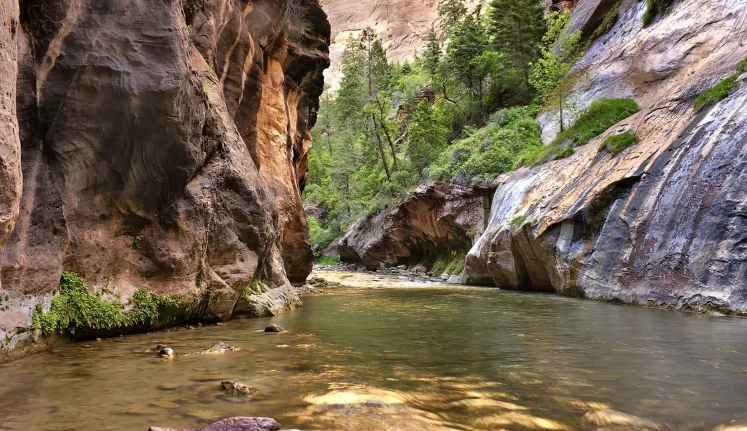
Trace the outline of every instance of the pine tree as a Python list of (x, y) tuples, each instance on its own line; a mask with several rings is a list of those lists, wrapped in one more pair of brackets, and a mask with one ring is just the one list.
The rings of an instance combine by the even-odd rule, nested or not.
[(440, 27), (444, 35), (448, 35), (455, 26), (460, 23), (467, 14), (468, 10), (463, 0), (440, 0), (439, 5)]
[(470, 91), (473, 97), (481, 99), (484, 88), (479, 75), (479, 66), (474, 60), (479, 57), (488, 50), (489, 44), (487, 36), (477, 16), (469, 15), (460, 23), (454, 27), (447, 51), (448, 59), (450, 67), (456, 76)]
[(442, 55), (441, 44), (435, 29), (432, 27), (429, 34), (423, 58), (424, 67), (431, 76), (436, 75)]
[(532, 63), (538, 59), (540, 54), (538, 47), (546, 30), (544, 18), (544, 10), (540, 0), (491, 0), (489, 14), (489, 27), (492, 37), (494, 49), (503, 56), (506, 65), (519, 71), (527, 88), (531, 87), (529, 80), (532, 69)]

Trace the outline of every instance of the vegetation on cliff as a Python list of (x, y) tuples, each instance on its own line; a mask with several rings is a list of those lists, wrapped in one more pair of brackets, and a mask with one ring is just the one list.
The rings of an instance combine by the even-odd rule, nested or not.
[[(520, 166), (541, 163), (572, 154), (574, 145), (582, 145), (639, 109), (633, 100), (601, 100), (579, 114), (566, 94), (581, 75), (570, 73), (573, 65), (582, 54), (581, 33), (569, 31), (569, 12), (545, 14), (540, 0), (491, 0), (485, 13), (469, 12), (463, 0), (441, 0), (439, 10), (442, 19), (429, 35), (425, 51), (410, 64), (388, 63), (383, 45), (371, 29), (348, 41), (342, 63), (344, 77), (338, 92), (322, 96), (304, 201), (321, 209), (318, 215), (310, 219), (312, 238), (318, 254), (361, 216), (371, 215), (403, 199), (420, 183), (430, 180), (455, 180), (459, 182), (487, 182)], [(539, 126), (534, 119), (540, 110), (559, 110), (560, 137), (547, 148), (542, 145)], [(604, 25), (611, 27), (617, 18), (612, 15)]]
[(77, 274), (65, 271), (62, 275), (59, 288), (59, 294), (54, 297), (49, 311), (45, 313), (39, 304), (32, 315), (33, 328), (41, 331), (46, 335), (57, 332), (73, 335), (82, 331), (103, 331), (131, 327), (141, 325), (149, 325), (165, 320), (179, 309), (179, 302), (175, 299), (141, 290), (136, 291), (131, 300), (131, 307), (128, 311), (119, 301), (111, 302), (104, 299), (104, 294), (109, 292), (105, 287), (99, 294), (89, 291), (85, 279)]

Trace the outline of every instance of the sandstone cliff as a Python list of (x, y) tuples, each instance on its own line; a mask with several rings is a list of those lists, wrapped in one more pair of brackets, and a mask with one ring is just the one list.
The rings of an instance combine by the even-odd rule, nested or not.
[[(175, 0), (161, 1), (31, 0), (19, 2), (0, 1), (0, 157), (2, 161), (0, 221), (1, 265), (0, 349), (11, 349), (39, 335), (30, 329), (32, 309), (38, 304), (48, 308), (64, 269), (84, 275), (92, 289), (104, 288), (124, 304), (137, 288), (178, 298), (187, 306), (185, 318), (225, 319), (230, 317), (248, 285), (261, 281), (268, 287), (250, 298), (252, 313), (275, 313), (299, 303), (288, 281), (303, 281), (310, 271), (313, 258), (299, 194), (304, 185), (310, 138), (328, 59), (330, 29), (326, 16), (315, 0), (253, 0)], [(18, 165), (23, 169), (23, 192), (19, 192)]]
[[(493, 200), (489, 227), (469, 253), (465, 277), (468, 282), (514, 289), (550, 291), (596, 299), (677, 308), (747, 313), (745, 197), (747, 166), (747, 86), (742, 75), (740, 89), (712, 108), (699, 113), (692, 108), (695, 96), (734, 72), (736, 63), (747, 56), (747, 0), (681, 1), (646, 29), (641, 26), (646, 2), (622, 1), (619, 20), (610, 33), (596, 41), (575, 68), (583, 78), (574, 88), (573, 97), (581, 108), (601, 97), (633, 97), (643, 110), (606, 133), (632, 130), (642, 141), (616, 157), (599, 149), (605, 135), (576, 150), (574, 156), (539, 167), (522, 169), (502, 178)], [(546, 140), (556, 133), (553, 111), (540, 116)], [(581, 0), (571, 21), (581, 13), (612, 2), (595, 0)], [(518, 227), (514, 220), (524, 220)]]
[[(322, 6), (329, 16), (332, 29), (332, 44), (330, 49), (332, 66), (327, 72), (328, 80), (332, 88), (336, 88), (341, 78), (340, 64), (346, 41), (352, 36), (356, 37), (365, 29), (370, 27), (375, 30), (378, 36), (384, 43), (389, 61), (402, 62), (412, 60), (417, 52), (422, 52), (430, 31), (438, 23), (438, 8), (439, 0), (371, 0), (356, 1), (340, 0), (319, 0)], [(484, 4), (484, 0), (470, 0), (466, 2), (472, 9)]]

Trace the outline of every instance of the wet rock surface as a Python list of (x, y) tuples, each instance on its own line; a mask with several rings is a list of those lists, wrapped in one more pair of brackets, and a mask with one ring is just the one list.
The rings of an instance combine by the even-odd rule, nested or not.
[(280, 424), (274, 420), (269, 418), (232, 418), (217, 422), (209, 426), (200, 428), (182, 429), (155, 427), (149, 428), (149, 431), (277, 431), (281, 430)]
[(0, 159), (4, 167), (0, 177), (0, 263), (4, 306), (0, 313), (0, 351), (17, 348), (36, 340), (29, 328), (34, 307), (48, 307), (64, 269), (84, 276), (93, 290), (105, 286), (125, 303), (138, 288), (177, 298), (185, 305), (185, 318), (215, 321), (231, 318), (244, 287), (259, 278), (271, 289), (251, 299), (253, 315), (273, 315), (298, 305), (298, 296), (288, 283), (303, 281), (311, 270), (313, 256), (299, 194), (305, 183), (310, 134), (323, 84), (322, 71), (328, 66), (329, 22), (316, 1), (301, 0), (304, 17), (298, 23), (284, 19), (286, 1), (276, 0), (212, 0), (188, 3), (133, 0), (110, 2), (44, 0), (24, 3), (20, 14), (13, 2), (0, 4)]
[[(571, 97), (580, 109), (600, 97), (633, 97), (642, 110), (576, 151), (571, 157), (532, 168), (524, 168), (500, 178), (493, 200), (488, 227), (467, 256), (466, 282), (510, 289), (556, 292), (564, 295), (650, 306), (724, 313), (747, 313), (747, 288), (743, 282), (746, 267), (743, 245), (746, 240), (743, 215), (747, 144), (747, 85), (742, 84), (736, 92), (710, 109), (698, 113), (691, 107), (696, 96), (733, 72), (737, 63), (747, 56), (743, 35), (747, 33), (747, 22), (742, 20), (745, 2), (684, 0), (676, 3), (652, 25), (644, 29), (640, 20), (646, 4), (630, 1), (622, 3), (620, 19), (612, 30), (589, 47), (586, 56), (575, 66), (584, 77), (575, 86)], [(629, 129), (642, 140), (616, 157), (599, 149), (607, 134)], [(545, 140), (551, 140), (557, 131), (556, 112), (545, 112), (539, 116)], [(708, 32), (701, 31), (708, 22)]]

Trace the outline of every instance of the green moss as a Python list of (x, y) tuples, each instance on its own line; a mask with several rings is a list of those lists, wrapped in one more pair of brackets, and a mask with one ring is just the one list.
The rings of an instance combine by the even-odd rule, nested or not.
[(651, 24), (654, 20), (659, 14), (668, 12), (675, 0), (647, 0), (647, 7), (643, 17), (643, 26), (645, 27)]
[(571, 156), (575, 153), (574, 147), (571, 145), (567, 145), (561, 150), (556, 154), (554, 160), (559, 160), (564, 159)]
[(696, 111), (700, 111), (704, 109), (712, 106), (724, 99), (734, 92), (738, 88), (739, 84), (732, 76), (723, 80), (714, 86), (700, 94), (696, 99), (694, 103), (694, 107)]
[(614, 157), (621, 153), (627, 148), (639, 142), (639, 138), (634, 134), (629, 132), (624, 133), (610, 136), (605, 140), (603, 146), (599, 149), (607, 149), (612, 155)]
[(317, 261), (318, 264), (324, 266), (333, 266), (339, 264), (341, 261), (339, 256), (321, 256)]
[(607, 33), (612, 29), (619, 19), (620, 15), (620, 9), (621, 1), (617, 1), (612, 7), (598, 27), (596, 28), (591, 37), (592, 41), (597, 39)]
[(744, 59), (737, 63), (736, 71), (734, 75), (731, 76), (736, 79), (740, 77), (742, 74), (747, 73), (747, 58), (744, 58)]
[(39, 329), (46, 335), (56, 332), (74, 334), (81, 331), (92, 331), (111, 330), (164, 321), (163, 317), (169, 312), (178, 310), (179, 303), (174, 299), (140, 290), (135, 293), (132, 298), (133, 308), (127, 312), (122, 304), (104, 301), (101, 295), (89, 291), (84, 278), (76, 274), (65, 271), (61, 277), (59, 289), (59, 293), (53, 300), (49, 311), (45, 313), (39, 304), (32, 315), (32, 322), (34, 329)]
[(135, 249), (139, 249), (140, 247), (140, 245), (143, 239), (142, 235), (138, 235), (134, 238), (132, 247)]
[(520, 215), (513, 218), (510, 223), (512, 229), (516, 229), (520, 227), (527, 219), (528, 218), (524, 215)]

